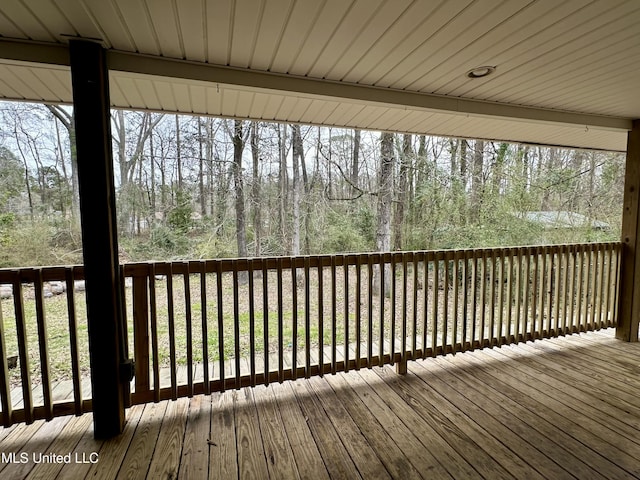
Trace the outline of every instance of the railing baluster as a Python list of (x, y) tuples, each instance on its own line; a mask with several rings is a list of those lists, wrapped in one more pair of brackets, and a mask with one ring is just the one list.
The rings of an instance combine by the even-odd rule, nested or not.
[(332, 374), (336, 374), (337, 370), (337, 336), (336, 332), (337, 324), (337, 286), (336, 261), (337, 257), (335, 255), (331, 257), (331, 292), (332, 296), (331, 307), (331, 370)]
[(497, 254), (496, 250), (492, 250), (490, 260), (491, 258), (491, 266), (489, 272), (490, 291), (489, 294), (490, 315), (489, 322), (489, 335), (488, 333), (489, 345), (494, 346), (496, 343), (495, 324), (496, 296), (496, 272)]
[(443, 262), (444, 270), (443, 274), (444, 278), (443, 293), (444, 293), (443, 306), (442, 338), (442, 342), (443, 354), (447, 354), (448, 336), (449, 306), (449, 261), (450, 263), (449, 253), (445, 254)]
[(291, 366), (291, 378), (295, 380), (297, 377), (298, 330), (298, 298), (297, 275), (297, 270), (294, 259), (292, 259), (291, 269), (292, 295), (291, 299), (292, 301), (292, 335)]
[(427, 340), (429, 320), (428, 310), (430, 306), (428, 298), (429, 298), (429, 265), (427, 253), (424, 253), (422, 262), (423, 266), (423, 306), (422, 331), (422, 358), (425, 359), (427, 355)]
[[(304, 263), (305, 295), (305, 374), (305, 378), (310, 378), (311, 364), (311, 350), (310, 346), (311, 340), (310, 332), (311, 324), (310, 317), (311, 313), (310, 289), (310, 258), (305, 256)], [(320, 356), (318, 364), (322, 365), (322, 359)]]
[(247, 272), (248, 276), (248, 283), (249, 315), (249, 346), (250, 386), (256, 386), (256, 353), (255, 330), (255, 312), (254, 269), (253, 260), (248, 260)]
[(487, 250), (481, 250), (480, 275), (481, 280), (480, 289), (480, 332), (479, 337), (480, 347), (484, 347), (486, 338), (487, 336), (485, 331), (486, 313), (486, 309), (487, 301), (486, 297), (487, 271)]
[(344, 333), (345, 337), (344, 342), (344, 371), (349, 372), (349, 345), (350, 341), (349, 334), (349, 310), (350, 312), (349, 303), (349, 268), (346, 254), (342, 256), (343, 263), (344, 293)]
[(356, 262), (355, 266), (356, 272), (356, 287), (355, 310), (355, 327), (356, 331), (355, 360), (356, 364), (355, 365), (356, 370), (359, 370), (361, 357), (361, 343), (362, 339), (361, 330), (361, 291), (362, 287), (361, 276), (362, 273), (361, 268), (361, 255), (355, 256)]
[(239, 272), (238, 259), (233, 259), (232, 264), (233, 310), (234, 353), (235, 385), (236, 390), (240, 388), (241, 365), (240, 350), (240, 325), (239, 302)]
[(463, 294), (462, 303), (462, 326), (461, 347), (461, 351), (467, 350), (468, 338), (468, 307), (469, 295), (468, 276), (469, 250), (464, 250), (462, 258), (462, 271), (461, 275), (462, 279)]
[(536, 339), (537, 323), (537, 300), (538, 292), (539, 260), (539, 250), (536, 246), (530, 249), (530, 259), (532, 270), (531, 280), (529, 282), (529, 287), (531, 291), (530, 308), (531, 308), (530, 333), (532, 339)]
[(521, 331), (522, 309), (521, 311), (522, 303), (522, 248), (514, 248), (514, 257), (515, 266), (514, 264), (515, 278), (515, 310), (514, 341), (519, 342), (521, 338)]
[(613, 315), (613, 325), (618, 325), (619, 320), (618, 317), (618, 306), (620, 298), (620, 273), (622, 257), (622, 247), (619, 243), (615, 247), (615, 266), (614, 275), (612, 280), (614, 283), (614, 288), (612, 305)]
[[(560, 289), (561, 281), (562, 259), (563, 246), (561, 245), (556, 248), (556, 252), (552, 256), (554, 268), (553, 291), (553, 298), (552, 302), (553, 306), (553, 312), (552, 319), (550, 317), (549, 335), (557, 336), (561, 327), (559, 315), (560, 315)], [(553, 319), (553, 325), (551, 321)]]
[(209, 371), (208, 333), (207, 288), (207, 283), (206, 279), (207, 271), (207, 261), (200, 261), (200, 293), (201, 315), (202, 340), (203, 372), (203, 386), (204, 394), (207, 395), (211, 394)]
[(185, 262), (184, 265), (185, 270), (183, 274), (183, 280), (185, 304), (186, 351), (187, 387), (188, 397), (193, 397), (193, 343), (192, 320), (191, 298), (190, 285), (190, 271), (189, 262)]
[(132, 289), (133, 315), (134, 350), (135, 368), (135, 392), (137, 393), (149, 391), (149, 384), (150, 380), (149, 375), (149, 340), (148, 303), (148, 274), (143, 276), (133, 274)]
[(261, 259), (262, 265), (262, 282), (263, 304), (263, 330), (264, 364), (264, 371), (265, 385), (269, 385), (270, 381), (270, 368), (269, 359), (270, 355), (269, 326), (269, 296), (268, 292), (269, 288), (267, 262), (263, 259)]
[(277, 268), (276, 272), (277, 276), (277, 293), (278, 315), (278, 379), (281, 384), (284, 380), (284, 362), (283, 339), (283, 324), (284, 320), (283, 315), (283, 280), (282, 276), (283, 264), (283, 259), (279, 257), (277, 264)]
[(576, 260), (578, 268), (576, 279), (577, 284), (575, 301), (577, 306), (576, 316), (574, 320), (574, 324), (577, 328), (577, 331), (584, 331), (582, 318), (583, 304), (583, 289), (584, 284), (583, 280), (584, 276), (584, 272), (585, 252), (584, 245), (580, 245), (576, 253)]
[[(380, 286), (378, 294), (379, 294), (379, 319), (380, 323), (379, 338), (379, 364), (384, 365), (385, 337), (385, 333), (384, 329), (385, 323), (385, 300), (386, 296), (385, 287), (385, 276), (386, 264), (384, 260), (384, 253), (379, 253), (379, 276)], [(393, 364), (393, 359), (389, 362)]]
[(318, 284), (318, 351), (320, 375), (321, 377), (325, 374), (324, 367), (325, 363), (324, 358), (324, 285), (322, 259), (318, 258), (317, 270)]
[(413, 261), (412, 269), (413, 271), (413, 278), (412, 315), (412, 354), (411, 358), (415, 360), (416, 358), (417, 345), (418, 311), (418, 257), (414, 251), (411, 254)]
[(576, 277), (577, 268), (576, 259), (576, 249), (572, 246), (568, 252), (567, 262), (568, 290), (567, 294), (569, 306), (566, 315), (568, 321), (565, 331), (570, 333), (575, 330), (575, 299)]
[(605, 291), (605, 298), (604, 317), (605, 327), (612, 327), (611, 319), (612, 320), (610, 313), (611, 303), (611, 280), (614, 272), (613, 267), (613, 249), (610, 247), (605, 249), (606, 259)]
[(12, 425), (12, 409), (11, 392), (9, 379), (8, 362), (7, 360), (8, 354), (5, 341), (5, 330), (2, 311), (2, 302), (0, 299), (0, 366), (1, 370), (0, 381), (0, 400), (2, 407), (2, 423), (5, 428)]
[(160, 378), (159, 353), (157, 319), (157, 303), (155, 283), (156, 279), (156, 265), (155, 263), (150, 266), (149, 287), (150, 313), (150, 331), (152, 347), (153, 375), (154, 383), (154, 402), (160, 402)]
[(433, 262), (433, 290), (434, 294), (432, 306), (432, 334), (431, 338), (432, 342), (432, 356), (436, 357), (437, 353), (438, 323), (439, 317), (439, 268), (440, 260), (438, 255), (434, 255)]
[(224, 340), (224, 322), (222, 272), (222, 261), (216, 261), (216, 284), (217, 308), (218, 330), (218, 345), (219, 367), (220, 388), (221, 392), (226, 390), (225, 379), (225, 363)]
[(522, 287), (522, 313), (521, 324), (522, 340), (525, 341), (528, 337), (529, 330), (528, 326), (529, 322), (529, 299), (530, 293), (531, 263), (531, 248), (529, 247), (520, 250), (521, 254), (525, 255), (521, 257), (523, 277), (521, 281)]
[[(367, 367), (371, 368), (374, 366), (372, 361), (373, 351), (373, 256), (368, 254), (367, 273), (367, 279), (368, 283), (367, 290), (368, 321), (367, 340)], [(377, 365), (383, 365), (382, 357), (379, 358)]]
[(67, 304), (67, 312), (69, 323), (69, 350), (71, 354), (71, 376), (73, 383), (73, 399), (76, 415), (82, 415), (83, 411), (82, 404), (82, 383), (80, 380), (80, 356), (78, 350), (78, 328), (76, 314), (75, 289), (76, 267), (65, 268), (64, 274), (66, 286)]
[(587, 266), (587, 271), (586, 275), (587, 279), (587, 287), (585, 290), (586, 306), (587, 304), (588, 311), (585, 317), (585, 327), (588, 331), (594, 329), (595, 317), (595, 264), (593, 244), (588, 245)]
[(562, 277), (562, 301), (561, 324), (560, 331), (563, 335), (567, 333), (567, 318), (568, 312), (567, 307), (569, 284), (568, 274), (569, 274), (569, 256), (570, 246), (564, 246), (561, 257)]
[(606, 324), (603, 318), (603, 314), (605, 299), (605, 288), (604, 290), (605, 282), (606, 263), (605, 260), (605, 251), (602, 244), (598, 244), (599, 259), (599, 277), (598, 288), (599, 292), (598, 297), (598, 320), (599, 328), (604, 328)]
[(549, 247), (546, 247), (547, 253), (545, 257), (547, 264), (545, 268), (546, 276), (545, 296), (546, 302), (547, 329), (543, 333), (544, 336), (552, 336), (553, 334), (552, 328), (553, 312), (553, 284), (555, 264), (555, 258), (553, 250)]
[(390, 279), (391, 290), (390, 294), (391, 298), (390, 313), (391, 317), (390, 324), (390, 329), (391, 333), (390, 340), (390, 360), (393, 365), (397, 361), (395, 360), (396, 332), (396, 289), (397, 285), (396, 276), (396, 255), (393, 253), (390, 254)]
[(496, 336), (497, 345), (503, 345), (504, 311), (504, 301), (505, 279), (505, 269), (506, 249), (502, 249), (499, 251), (494, 251), (495, 255), (494, 257), (496, 273), (496, 276), (498, 315), (495, 338)]
[(476, 326), (478, 317), (477, 314), (478, 305), (477, 276), (478, 259), (475, 252), (471, 252), (471, 281), (470, 285), (471, 293), (471, 307), (472, 311), (471, 320), (470, 345), (472, 351), (475, 347), (477, 326)]
[(505, 249), (506, 257), (504, 260), (504, 265), (506, 269), (505, 282), (506, 294), (506, 304), (507, 310), (506, 315), (505, 338), (504, 343), (508, 344), (512, 342), (512, 325), (513, 321), (512, 317), (513, 287), (513, 262), (514, 248)]
[(408, 285), (407, 278), (408, 274), (407, 269), (407, 252), (401, 254), (402, 262), (402, 306), (401, 313), (402, 311), (401, 336), (401, 365), (404, 367), (407, 361), (407, 292)]
[(50, 365), (48, 347), (47, 329), (44, 305), (44, 298), (42, 269), (38, 268), (35, 272), (34, 291), (35, 295), (36, 313), (39, 351), (41, 375), (42, 382), (43, 400), (45, 411), (45, 417), (48, 421), (53, 418), (53, 409), (50, 374)]
[(454, 290), (453, 292), (452, 333), (452, 339), (451, 343), (453, 354), (457, 351), (458, 327), (459, 299), (460, 266), (460, 252), (459, 250), (454, 253), (452, 278)]
[(547, 250), (545, 246), (541, 250), (539, 281), (539, 287), (538, 310), (539, 314), (538, 331), (538, 338), (543, 338), (544, 336), (545, 303), (546, 291), (545, 284), (546, 286), (547, 266)]
[(24, 313), (23, 293), (20, 272), (16, 270), (13, 282), (13, 294), (17, 336), (21, 374), (23, 401), (25, 420), (28, 425), (34, 422), (34, 412), (32, 392), (29, 353), (27, 337), (26, 321)]
[(168, 319), (169, 349), (170, 363), (171, 397), (173, 400), (177, 400), (177, 373), (176, 354), (175, 331), (175, 317), (173, 295), (173, 263), (167, 263), (168, 270), (166, 280), (167, 297)]

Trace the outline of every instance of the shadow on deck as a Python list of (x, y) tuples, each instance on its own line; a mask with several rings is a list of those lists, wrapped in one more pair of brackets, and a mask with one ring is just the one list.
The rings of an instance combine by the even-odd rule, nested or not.
[[(409, 362), (407, 376), (398, 376), (390, 366), (223, 392), (130, 407), (125, 432), (118, 439), (94, 441), (91, 414), (16, 425), (0, 430), (1, 478), (212, 478), (484, 478), (489, 479), (512, 478), (637, 478), (640, 474), (640, 377), (640, 345), (616, 341), (612, 329)], [(35, 463), (40, 454), (70, 455), (59, 463)]]

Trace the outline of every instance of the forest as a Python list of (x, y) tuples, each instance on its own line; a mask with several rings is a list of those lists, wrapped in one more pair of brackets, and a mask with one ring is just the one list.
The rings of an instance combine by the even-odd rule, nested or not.
[[(120, 110), (112, 111), (113, 156), (116, 181), (120, 261), (169, 260), (401, 250), (422, 250), (619, 240), (624, 176), (624, 154), (468, 139), (448, 138), (316, 126)], [(82, 263), (73, 110), (66, 106), (5, 102), (0, 103), (0, 267)]]

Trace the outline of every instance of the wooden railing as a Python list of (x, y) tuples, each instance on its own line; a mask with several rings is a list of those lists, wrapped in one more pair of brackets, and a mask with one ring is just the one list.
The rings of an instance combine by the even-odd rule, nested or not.
[[(130, 288), (125, 289), (129, 350), (134, 355), (136, 375), (132, 384), (131, 403), (140, 403), (394, 363), (402, 373), (408, 360), (477, 348), (616, 326), (620, 247), (618, 243), (589, 244), (448, 251), (409, 252), (124, 264), (121, 272)], [(73, 413), (80, 414), (91, 409), (86, 379), (88, 356), (84, 296), (74, 291), (74, 284), (84, 276), (82, 267), (0, 269), (0, 284), (13, 286), (12, 298), (1, 300), (5, 323), (0, 333), (2, 422), (6, 424)], [(57, 400), (55, 362), (51, 364), (51, 323), (54, 317), (60, 330), (61, 316), (68, 326), (65, 351), (72, 400)], [(54, 306), (46, 296), (46, 282), (59, 281), (67, 287)], [(19, 362), (10, 375), (7, 357), (17, 354)]]

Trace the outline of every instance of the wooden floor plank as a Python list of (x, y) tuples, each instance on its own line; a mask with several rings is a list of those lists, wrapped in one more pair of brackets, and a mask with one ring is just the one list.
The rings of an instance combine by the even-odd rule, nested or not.
[[(465, 355), (455, 355), (456, 365), (455, 370), (438, 359), (431, 362), (419, 362), (410, 366), (410, 370), (420, 374), (419, 368), (425, 369), (425, 364), (432, 363), (444, 365), (447, 372), (446, 379), (447, 383), (459, 392), (463, 391), (469, 399), (482, 408), (486, 413), (488, 421), (492, 418), (510, 429), (533, 447), (527, 451), (523, 451), (525, 461), (530, 461), (534, 459), (529, 450), (537, 450), (564, 469), (566, 473), (559, 471), (552, 473), (560, 477), (567, 474), (575, 475), (579, 478), (607, 478), (597, 473), (596, 469), (590, 467), (581, 460), (581, 455), (593, 456), (594, 452), (548, 422), (540, 418), (536, 413), (526, 409), (513, 400), (510, 396), (494, 389), (485, 382), (481, 381), (475, 371), (469, 372), (463, 367), (459, 366), (461, 358)], [(603, 462), (599, 467), (608, 468), (614, 465)], [(445, 362), (451, 362), (453, 356), (448, 356), (441, 359)], [(542, 457), (537, 457), (539, 462), (546, 460)], [(498, 453), (492, 447), (491, 453)], [(437, 364), (430, 368), (437, 368)]]
[[(25, 446), (37, 431), (45, 424), (45, 420), (39, 420), (29, 425), (22, 423), (18, 424), (11, 427), (11, 431), (0, 441), (0, 452), (10, 453), (17, 453)], [(9, 462), (2, 462), (0, 465), (0, 473), (4, 471), (10, 464)]]
[[(86, 414), (91, 420), (89, 426), (80, 438), (74, 450), (85, 457), (92, 458), (97, 454), (99, 462), (99, 453), (104, 443), (104, 440), (94, 440), (93, 417), (91, 414)], [(58, 474), (55, 480), (73, 480), (86, 478), (90, 469), (93, 465), (90, 463), (77, 463), (65, 464)], [(128, 413), (126, 422), (131, 423), (136, 420), (134, 416), (132, 420), (132, 415)], [(137, 408), (138, 415), (142, 412), (142, 408)], [(106, 454), (105, 450), (102, 454)]]
[[(107, 480), (113, 478), (120, 468), (133, 438), (145, 407), (142, 405), (131, 407), (127, 412), (127, 422), (123, 432), (120, 436), (101, 442), (101, 446), (99, 450), (99, 460), (97, 463), (90, 465), (86, 478)], [(67, 475), (64, 469), (61, 474)], [(79, 476), (75, 478), (84, 478)]]
[[(294, 391), (298, 402), (302, 411), (331, 478), (341, 478), (358, 479), (362, 478), (351, 458), (347, 453), (338, 435), (321, 406), (321, 402), (308, 387), (304, 380), (285, 382), (284, 386)], [(301, 449), (305, 446), (293, 446)]]
[(229, 478), (238, 478), (238, 472), (236, 443), (236, 434), (233, 399), (233, 391), (227, 391), (223, 392), (217, 392), (211, 395), (212, 400), (211, 433), (209, 476), (209, 480), (215, 480)]
[(172, 479), (177, 478), (179, 468), (188, 412), (189, 398), (180, 398), (177, 400), (168, 402), (167, 409), (160, 429), (156, 447), (153, 454), (149, 468), (148, 478), (157, 478)]
[[(83, 435), (89, 427), (92, 421), (92, 416), (88, 415), (84, 415), (77, 417), (69, 417), (69, 420), (59, 435), (47, 450), (47, 451), (69, 456), (69, 461), (72, 462), (91, 460), (90, 458), (86, 458), (82, 453), (77, 451), (76, 447)], [(64, 463), (38, 463), (33, 469), (26, 478), (48, 480), (55, 478), (60, 472), (64, 466)]]
[(119, 478), (128, 479), (144, 479), (146, 477), (154, 450), (155, 450), (160, 429), (169, 401), (164, 401), (157, 403), (151, 403), (146, 405), (136, 428), (134, 436), (129, 446), (118, 473)]
[[(605, 442), (594, 433), (592, 423), (578, 411), (574, 411), (555, 399), (529, 385), (530, 380), (526, 381), (521, 378), (516, 378), (506, 374), (495, 363), (486, 362), (477, 369), (488, 374), (499, 384), (499, 388), (506, 390), (522, 405), (531, 410), (537, 412), (540, 417), (554, 424), (580, 442), (594, 447), (595, 451), (619, 467), (619, 478), (631, 478), (640, 468), (640, 464), (624, 451), (624, 448), (617, 448)], [(492, 357), (478, 349), (476, 360), (484, 358), (490, 361)]]
[(2, 478), (13, 479), (24, 479), (32, 470), (38, 461), (41, 461), (41, 456), (51, 452), (49, 448), (56, 438), (62, 431), (72, 417), (57, 417), (39, 426), (34, 433), (17, 453), (19, 457), (24, 453), (29, 460), (24, 463), (19, 462), (7, 464), (5, 468), (1, 471)]
[(279, 479), (299, 479), (300, 475), (296, 465), (296, 460), (288, 440), (283, 420), (271, 388), (263, 386), (256, 386), (253, 391), (259, 421), (262, 440), (270, 478)]
[(306, 383), (311, 386), (317, 397), (323, 399), (322, 406), (327, 416), (341, 439), (343, 445), (362, 476), (366, 479), (387, 479), (391, 478), (385, 467), (369, 444), (367, 438), (362, 433), (327, 382), (319, 377), (312, 377)]
[[(420, 475), (431, 471), (435, 466), (440, 467), (439, 463), (426, 452), (416, 437), (398, 425), (400, 421), (393, 413), (358, 375), (347, 375), (340, 373), (335, 375), (325, 375), (325, 379), (331, 386), (336, 393), (337, 397), (373, 448), (393, 478), (412, 479), (424, 478)], [(356, 385), (352, 380), (357, 378), (361, 380)]]
[(320, 479), (324, 480), (329, 478), (329, 473), (315, 441), (304, 414), (293, 392), (288, 384), (271, 383), (268, 387), (276, 401), (292, 452), (295, 460), (298, 473), (303, 480)]
[[(640, 374), (620, 364), (620, 356), (615, 350), (610, 353), (590, 358), (566, 348), (566, 344), (557, 344), (553, 342), (544, 342), (549, 344), (541, 347), (538, 342), (529, 342), (525, 344), (521, 344), (516, 352), (517, 355), (529, 354), (524, 358), (528, 359), (532, 356), (536, 356), (534, 363), (541, 363), (578, 380), (578, 389), (583, 382), (590, 384), (595, 384), (599, 389), (605, 401), (610, 397), (609, 403), (614, 406), (618, 406), (631, 411), (635, 414), (640, 414), (640, 409), (637, 404), (637, 399), (640, 394), (640, 386), (633, 381)], [(634, 364), (633, 370), (638, 369)], [(635, 358), (635, 365), (639, 361)], [(576, 368), (579, 361), (580, 368)]]
[(211, 396), (198, 395), (193, 397), (189, 401), (189, 405), (188, 418), (184, 440), (184, 445), (182, 451), (182, 457), (180, 463), (179, 478), (184, 479), (204, 479), (208, 477), (209, 463), (209, 456), (211, 432)]
[(402, 397), (388, 384), (393, 381), (391, 377), (396, 375), (391, 366), (372, 370), (362, 369), (358, 373), (402, 422), (410, 432), (413, 432), (423, 445), (425, 450), (438, 461), (445, 472), (433, 473), (442, 479), (450, 476), (454, 478), (482, 478), (478, 472), (456, 451), (450, 447), (447, 443), (428, 422), (403, 401)]
[[(103, 478), (301, 478), (407, 478), (560, 479), (564, 478), (619, 479), (640, 477), (640, 365), (640, 345), (616, 341), (613, 329), (602, 332), (587, 333), (409, 362), (407, 374), (399, 377), (390, 366), (294, 381), (134, 407), (128, 410), (124, 435), (109, 441), (93, 440), (92, 414), (17, 425), (0, 430), (0, 451), (59, 450), (98, 455), (98, 464), (0, 464), (0, 478), (55, 478), (62, 479)], [(73, 394), (66, 386), (56, 383), (53, 395)], [(243, 374), (249, 364), (241, 361)]]
[[(457, 409), (454, 403), (449, 401), (430, 386), (431, 378), (423, 381), (419, 374), (414, 373), (415, 364), (411, 362), (408, 366), (409, 370), (407, 376), (396, 376), (387, 368), (373, 371), (385, 375), (390, 385), (403, 399), (410, 406), (455, 450), (484, 478), (499, 479), (514, 478), (513, 474), (508, 472), (517, 472), (522, 462), (512, 460), (513, 456), (505, 446), (485, 431), (480, 429), (463, 411)], [(499, 463), (492, 455), (500, 459)]]
[[(588, 373), (590, 371), (587, 367), (585, 372), (578, 371), (570, 362), (566, 363), (555, 356), (552, 360), (546, 355), (540, 355), (535, 359), (528, 357), (522, 357), (520, 352), (526, 350), (526, 346), (510, 347), (504, 347), (495, 351), (512, 360), (511, 365), (516, 369), (530, 375), (535, 376), (537, 380), (550, 388), (552, 392), (559, 392), (556, 396), (559, 400), (568, 399), (568, 405), (572, 407), (576, 406), (585, 414), (606, 427), (614, 427), (617, 433), (625, 435), (629, 441), (634, 442), (640, 446), (640, 440), (637, 433), (640, 428), (640, 407), (633, 403), (637, 403), (637, 396), (632, 398), (625, 394), (626, 399), (620, 399), (621, 393), (609, 387), (604, 379), (598, 379)], [(573, 378), (571, 384), (567, 383), (567, 378)]]
[[(494, 401), (488, 398), (488, 402), (461, 383), (453, 375), (443, 374), (444, 369), (440, 363), (440, 358), (436, 358), (418, 362), (409, 366), (410, 371), (419, 375), (432, 389), (473, 420), (486, 434), (501, 442), (503, 446), (497, 451), (486, 450), (496, 461), (517, 478), (561, 478), (568, 473), (552, 462), (530, 442), (526, 435), (520, 436), (511, 428), (510, 422), (518, 420), (515, 416), (507, 422), (502, 422), (488, 412), (487, 404)], [(427, 369), (423, 373), (419, 368)]]
[(237, 445), (238, 451), (239, 479), (269, 478), (266, 459), (260, 432), (260, 426), (258, 422), (258, 417), (251, 389), (252, 388), (246, 387), (235, 392), (235, 413)]
[[(564, 393), (560, 390), (554, 389), (550, 384), (545, 384), (545, 388), (538, 390), (529, 386), (536, 378), (530, 371), (526, 371), (519, 365), (517, 373), (513, 372), (508, 381), (512, 384), (517, 377), (520, 381), (520, 391), (536, 392), (535, 397), (540, 400), (542, 396), (548, 397), (541, 400), (546, 405), (552, 405), (555, 414), (567, 417), (574, 417), (575, 421), (597, 439), (601, 451), (608, 452), (608, 458), (618, 458), (621, 467), (627, 466), (631, 474), (640, 475), (640, 466), (634, 466), (635, 461), (631, 458), (640, 458), (640, 444), (627, 441), (611, 423), (606, 421), (606, 415), (593, 408), (587, 403), (577, 400), (577, 389), (574, 389), (574, 393)], [(480, 354), (497, 360), (501, 363), (506, 362), (513, 364), (496, 350), (490, 349), (480, 352)]]

